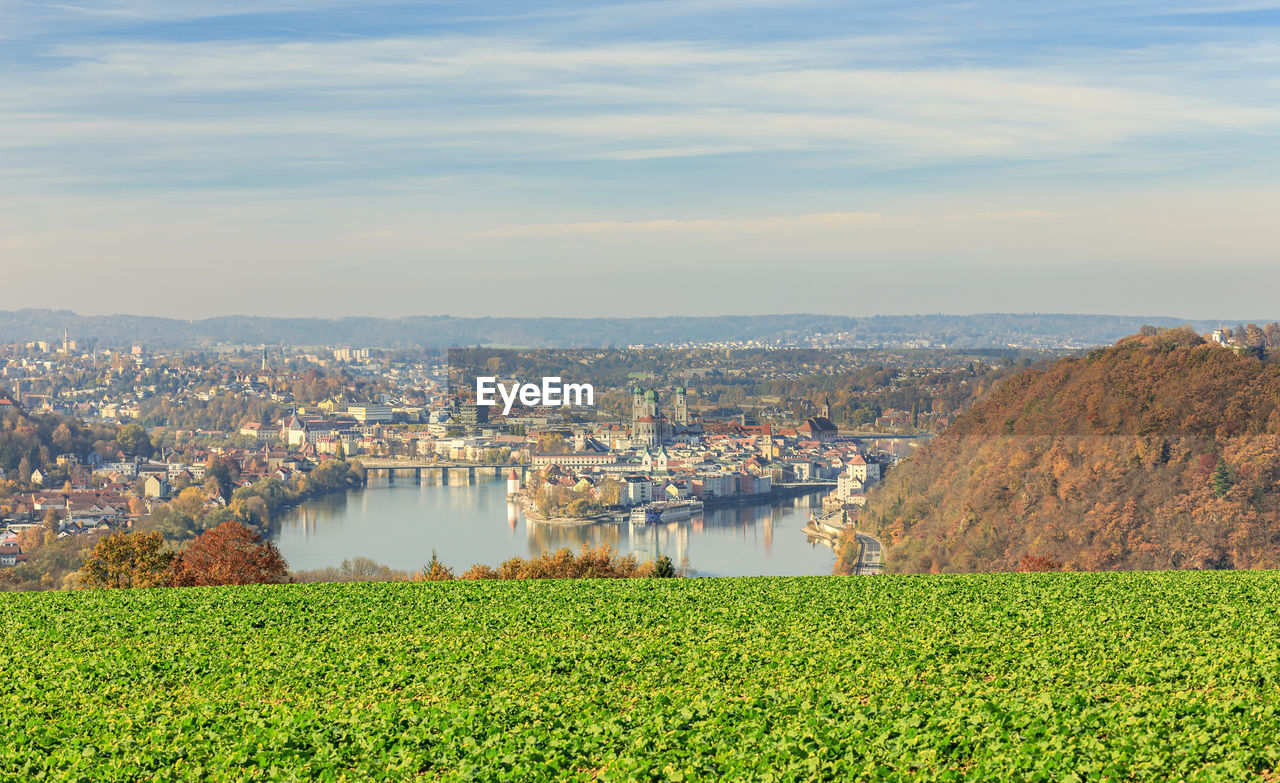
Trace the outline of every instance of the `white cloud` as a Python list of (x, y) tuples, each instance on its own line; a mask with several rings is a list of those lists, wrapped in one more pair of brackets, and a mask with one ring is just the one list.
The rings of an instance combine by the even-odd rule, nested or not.
[(504, 238), (560, 238), (593, 235), (753, 233), (778, 232), (822, 232), (910, 225), (922, 226), (984, 221), (1000, 222), (1055, 219), (1076, 217), (1081, 214), (1046, 210), (1010, 210), (998, 212), (949, 214), (934, 216), (910, 215), (888, 215), (878, 212), (836, 212), (781, 216), (617, 221), (596, 221), (519, 225), (477, 232), (477, 236)]
[[(798, 12), (784, 0), (665, 0), (596, 6), (547, 5), (495, 19), (482, 3), (413, 4), (417, 27), (396, 27), (396, 13), (365, 14), (357, 31), (341, 27), (358, 7), (336, 0), (195, 3), (190, 0), (86, 0), (79, 9), (27, 2), (0, 35), (32, 55), (7, 59), (0, 90), (0, 250), (9, 307), (54, 278), (80, 281), (80, 299), (54, 303), (89, 310), (103, 297), (191, 309), (178, 292), (198, 287), (203, 301), (244, 301), (246, 311), (273, 310), (272, 291), (300, 285), (299, 308), (334, 297), (333, 282), (361, 262), (399, 281), (370, 307), (421, 313), (441, 289), (462, 309), (519, 312), (523, 301), (556, 302), (558, 275), (572, 275), (601, 309), (616, 304), (621, 267), (645, 264), (668, 273), (665, 312), (832, 309), (874, 290), (876, 311), (941, 309), (969, 275), (989, 275), (983, 295), (1011, 297), (1023, 309), (1074, 309), (1062, 291), (1097, 294), (1116, 269), (1151, 282), (1126, 309), (1172, 310), (1180, 276), (1220, 259), (1274, 284), (1276, 194), (1247, 184), (1276, 182), (1280, 128), (1280, 58), (1271, 27), (1242, 28), (1226, 18), (1204, 27), (1160, 14), (1224, 10), (1201, 0), (1052, 3), (815, 3)], [(807, 274), (734, 298), (722, 282), (736, 272), (764, 275), (801, 258)], [(244, 15), (229, 24), (201, 24), (200, 19)], [(1217, 291), (1207, 272), (1195, 294)]]
[(75, 44), (58, 47), (54, 66), (0, 84), (0, 120), (7, 129), (0, 146), (42, 149), (65, 147), (71, 154), (52, 157), (74, 165), (78, 147), (102, 166), (101, 148), (114, 144), (134, 147), (179, 170), (195, 161), (226, 155), (261, 158), (265, 167), (293, 157), (292, 149), (319, 166), (327, 155), (360, 159), (371, 153), (370, 142), (400, 142), (409, 160), (424, 163), (443, 155), (530, 161), (601, 160), (636, 161), (754, 152), (851, 154), (858, 165), (879, 168), (963, 160), (1014, 161), (1112, 153), (1138, 141), (1148, 145), (1206, 134), (1274, 134), (1280, 126), (1280, 109), (1264, 101), (1235, 100), (1183, 79), (1152, 81), (1145, 62), (1111, 72), (1070, 74), (1057, 67), (869, 67), (856, 56), (857, 45), (875, 46), (875, 38), (750, 46), (683, 42), (553, 45), (509, 38), (421, 37), (341, 41)]

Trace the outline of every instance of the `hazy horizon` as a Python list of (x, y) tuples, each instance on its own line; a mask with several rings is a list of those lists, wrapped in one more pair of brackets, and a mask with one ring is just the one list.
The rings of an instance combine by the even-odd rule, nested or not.
[(1248, 323), (1260, 324), (1280, 321), (1280, 315), (1270, 315), (1263, 317), (1219, 316), (1194, 316), (1177, 313), (1072, 312), (1002, 311), (867, 312), (863, 313), (808, 311), (685, 313), (660, 315), (607, 315), (589, 316), (567, 315), (515, 315), (508, 313), (419, 312), (400, 315), (389, 315), (373, 313), (355, 313), (344, 315), (327, 315), (323, 314), (287, 316), (264, 312), (224, 312), (189, 318), (137, 311), (87, 312), (60, 308), (31, 305), (14, 308), (0, 308), (0, 313), (18, 314), (24, 311), (66, 313), (81, 318), (153, 318), (182, 321), (201, 321), (230, 318), (254, 318), (292, 320), (329, 320), (362, 319), (393, 320), (420, 318), (496, 319), (511, 318), (584, 320), (599, 319), (636, 320), (650, 318), (719, 318), (804, 316), (864, 319), (880, 318), (969, 317), (993, 316), (1076, 317), (1106, 317), (1132, 319), (1174, 320), (1183, 319), (1199, 322), (1218, 321), (1231, 326)]

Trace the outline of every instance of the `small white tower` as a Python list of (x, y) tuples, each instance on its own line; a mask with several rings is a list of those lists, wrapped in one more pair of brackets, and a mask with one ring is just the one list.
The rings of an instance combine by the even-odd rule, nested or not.
[(521, 488), (520, 481), (513, 466), (510, 470), (507, 480), (507, 495), (518, 494)]

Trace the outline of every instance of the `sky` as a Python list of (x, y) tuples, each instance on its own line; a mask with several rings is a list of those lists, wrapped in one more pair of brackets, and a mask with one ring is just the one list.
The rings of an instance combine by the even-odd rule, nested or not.
[(1280, 317), (1280, 2), (1119, 1), (1107, 3), (746, 0), (633, 0), (629, 2), (366, 2), (246, 0), (0, 0), (0, 309), (50, 307), (92, 314), (123, 312), (189, 318), (238, 313), (289, 316), (402, 315), (619, 316), (750, 313), (1082, 312), (1203, 317)]

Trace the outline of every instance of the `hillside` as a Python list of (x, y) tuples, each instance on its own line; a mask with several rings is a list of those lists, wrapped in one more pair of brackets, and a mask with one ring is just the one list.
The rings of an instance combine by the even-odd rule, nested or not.
[[(888, 547), (889, 567), (900, 572), (1012, 571), (1024, 556), (1044, 557), (1072, 569), (1260, 568), (1280, 566), (1280, 366), (1209, 343), (1186, 329), (1156, 334), (1126, 338), (1114, 346), (1012, 376), (890, 476), (859, 515), (859, 525), (878, 535)], [(854, 553), (847, 547), (842, 564)]]
[(1, 595), (0, 655), (7, 663), (0, 691), (0, 777), (19, 779), (478, 779), (482, 780), (885, 779), (897, 780), (1242, 779), (1280, 765), (1280, 667), (1280, 576), (1274, 573), (1166, 573), (1162, 574), (1019, 574), (927, 577), (408, 583), (117, 590)]

